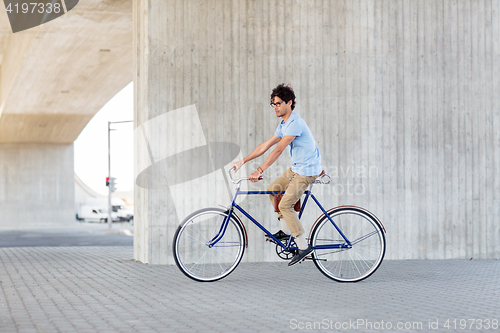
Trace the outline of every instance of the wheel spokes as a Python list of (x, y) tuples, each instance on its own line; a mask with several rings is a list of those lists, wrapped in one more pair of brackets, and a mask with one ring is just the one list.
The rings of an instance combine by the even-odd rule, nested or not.
[[(241, 259), (244, 249), (244, 240), (241, 227), (232, 218), (227, 221), (227, 226), (223, 225), (227, 214), (221, 211), (215, 210), (201, 210), (199, 214), (193, 214), (188, 221), (182, 223), (177, 232), (174, 241), (174, 254), (178, 267), (188, 276), (196, 280), (205, 281), (214, 281), (227, 275), (234, 269)], [(209, 246), (210, 242), (219, 235), (222, 236), (213, 246)]]
[[(333, 279), (337, 279), (341, 281), (349, 281), (353, 282), (358, 281), (370, 275), (379, 266), (385, 251), (384, 237), (381, 230), (378, 225), (369, 218), (365, 213), (353, 210), (343, 209), (336, 212), (331, 212), (330, 218), (338, 225), (339, 231), (331, 222), (327, 217), (323, 217), (320, 223), (313, 231), (313, 246), (320, 246), (330, 245), (334, 246), (345, 245), (351, 244), (349, 247), (337, 249), (329, 248), (315, 249), (315, 257), (322, 260), (316, 260), (315, 264), (324, 274)], [(339, 230), (346, 236), (347, 242), (340, 233)]]

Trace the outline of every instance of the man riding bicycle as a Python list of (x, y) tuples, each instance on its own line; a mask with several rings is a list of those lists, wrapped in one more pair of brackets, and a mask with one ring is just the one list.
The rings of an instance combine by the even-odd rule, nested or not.
[[(295, 107), (295, 95), (293, 89), (289, 86), (282, 84), (274, 88), (271, 94), (271, 105), (274, 109), (276, 116), (282, 119), (272, 137), (259, 145), (246, 157), (242, 160), (231, 164), (236, 168), (235, 172), (244, 164), (260, 156), (269, 150), (272, 146), (277, 145), (264, 162), (256, 171), (249, 175), (251, 182), (257, 182), (264, 171), (274, 163), (288, 145), (293, 165), (289, 168), (268, 187), (268, 191), (286, 191), (279, 204), (278, 218), (281, 222), (282, 230), (277, 231), (273, 236), (281, 240), (289, 238), (290, 234), (293, 236), (299, 249), (287, 266), (293, 266), (301, 261), (313, 251), (312, 246), (308, 244), (304, 234), (304, 230), (294, 209), (296, 203), (308, 187), (321, 174), (321, 157), (315, 141), (309, 128), (303, 119), (293, 111)], [(275, 195), (270, 195), (271, 203), (275, 203)]]

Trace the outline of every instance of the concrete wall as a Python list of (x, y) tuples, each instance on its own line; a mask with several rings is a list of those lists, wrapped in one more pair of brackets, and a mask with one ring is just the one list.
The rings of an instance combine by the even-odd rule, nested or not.
[(0, 229), (27, 229), (49, 227), (67, 226), (75, 224), (74, 192), (73, 145), (64, 144), (0, 144)]
[[(134, 5), (136, 136), (136, 177), (166, 156), (211, 142), (229, 142), (239, 146), (243, 155), (249, 154), (255, 146), (272, 135), (278, 122), (269, 106), (269, 95), (272, 88), (282, 82), (293, 84), (298, 98), (297, 111), (308, 123), (319, 145), (325, 170), (334, 176), (334, 184), (315, 189), (325, 206), (349, 204), (362, 206), (374, 212), (387, 228), (387, 259), (500, 258), (500, 175), (500, 97), (500, 1), (315, 1), (173, 0), (159, 1), (135, 0)], [(155, 168), (150, 176), (164, 181), (164, 186), (151, 186), (143, 182), (136, 186), (136, 205), (134, 258), (144, 262), (171, 263), (171, 243), (174, 231), (181, 219), (176, 212), (179, 206), (168, 185), (177, 182)], [(244, 261), (276, 260), (274, 248), (264, 241), (262, 231), (247, 223), (250, 244)], [(251, 197), (244, 204), (273, 231), (279, 227), (266, 198)], [(204, 141), (198, 142), (200, 131), (181, 130), (185, 119), (175, 110), (193, 105), (200, 121), (191, 126), (201, 129)], [(251, 187), (263, 189), (290, 163), (289, 157), (283, 156), (265, 175), (265, 180)], [(307, 230), (320, 211), (313, 209), (306, 214), (303, 223)], [(198, 191), (209, 198), (216, 181), (205, 182)], [(191, 194), (176, 192), (176, 196), (192, 203)], [(263, 157), (246, 166), (251, 172), (263, 161)], [(194, 161), (185, 159), (186, 174)]]

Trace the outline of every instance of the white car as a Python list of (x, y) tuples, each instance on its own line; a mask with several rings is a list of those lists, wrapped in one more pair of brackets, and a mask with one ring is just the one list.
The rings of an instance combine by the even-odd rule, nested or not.
[[(108, 221), (109, 214), (107, 208), (99, 208), (91, 206), (86, 206), (86, 205), (81, 207), (78, 216), (79, 219), (88, 222), (97, 222), (104, 223)], [(113, 222), (119, 221), (118, 213), (112, 212), (112, 216)]]
[[(104, 223), (108, 221), (109, 214), (108, 213), (108, 202), (107, 198), (93, 198), (87, 200), (86, 204), (80, 207), (77, 217), (80, 220), (90, 222), (97, 222)], [(129, 209), (126, 205), (124, 201), (118, 198), (112, 198), (112, 218), (113, 222), (124, 221), (128, 221), (130, 222), (133, 218), (133, 210)]]
[(118, 206), (113, 206), (113, 212), (116, 212), (120, 221), (125, 221), (130, 222), (132, 221), (134, 217), (134, 213), (133, 208), (127, 208), (129, 207), (125, 205), (122, 205)]

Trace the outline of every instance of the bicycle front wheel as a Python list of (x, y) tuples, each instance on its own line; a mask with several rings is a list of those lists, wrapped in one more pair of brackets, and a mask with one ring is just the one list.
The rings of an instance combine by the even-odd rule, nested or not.
[(314, 262), (319, 270), (328, 277), (339, 282), (355, 282), (360, 281), (368, 277), (376, 271), (384, 258), (386, 245), (384, 231), (376, 218), (364, 210), (354, 207), (340, 207), (328, 213), (330, 217), (350, 242), (351, 247), (342, 236), (326, 215), (322, 216), (314, 228), (311, 237), (311, 245), (318, 248), (313, 251)]
[[(206, 208), (195, 212), (188, 216), (179, 226), (175, 234), (173, 244), (173, 252), (175, 261), (178, 267), (185, 275), (194, 280), (204, 282), (216, 281), (225, 277), (231, 273), (237, 266), (241, 260), (244, 253), (245, 245), (245, 239), (243, 229), (240, 223), (233, 215), (230, 219), (225, 230), (223, 224), (228, 212), (218, 208)], [(209, 246), (210, 242), (222, 234), (222, 238), (213, 246)]]

